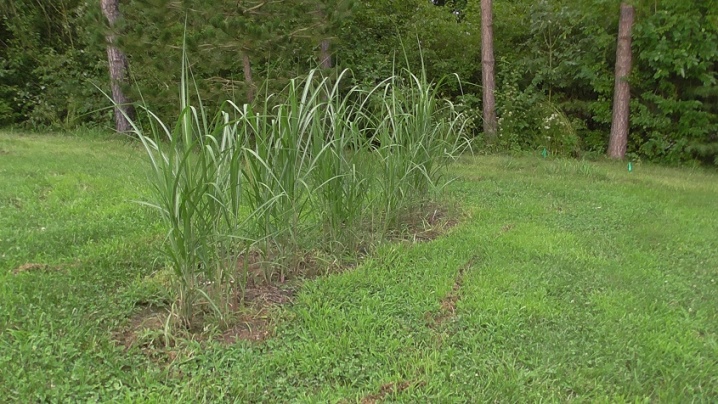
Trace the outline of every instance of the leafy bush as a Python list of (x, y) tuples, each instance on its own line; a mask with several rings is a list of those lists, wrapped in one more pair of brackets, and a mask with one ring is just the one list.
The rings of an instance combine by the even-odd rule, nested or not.
[(661, 9), (649, 15), (637, 24), (635, 44), (638, 49), (638, 65), (632, 81), (637, 90), (639, 103), (632, 118), (632, 126), (638, 137), (631, 140), (635, 148), (650, 160), (678, 163), (688, 161), (696, 157), (712, 162), (718, 157), (713, 146), (718, 130), (718, 109), (715, 102), (718, 92), (718, 19), (715, 8), (703, 2), (667, 2)]
[(21, 2), (6, 6), (0, 6), (0, 38), (3, 44), (0, 48), (0, 114), (0, 124), (20, 123), (33, 128), (62, 128), (69, 129), (84, 125), (107, 121), (110, 115), (98, 110), (103, 101), (93, 84), (107, 82), (107, 70), (103, 47), (96, 44), (93, 37), (95, 30), (91, 22), (94, 8), (79, 0), (72, 0), (63, 2)]

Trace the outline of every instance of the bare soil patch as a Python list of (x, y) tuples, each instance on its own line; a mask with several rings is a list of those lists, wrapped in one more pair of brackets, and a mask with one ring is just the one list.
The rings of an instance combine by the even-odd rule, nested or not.
[(234, 325), (226, 330), (219, 336), (218, 340), (223, 343), (228, 344), (232, 344), (240, 340), (259, 342), (263, 341), (274, 335), (274, 318), (272, 314), (273, 309), (279, 306), (292, 303), (296, 289), (285, 284), (283, 288), (272, 284), (265, 284), (250, 288), (245, 291), (244, 298), (246, 309), (243, 313), (238, 316)]
[(384, 400), (387, 396), (400, 393), (412, 387), (420, 386), (424, 384), (423, 380), (418, 382), (410, 381), (402, 381), (400, 382), (393, 382), (383, 385), (377, 393), (364, 397), (361, 401), (362, 404), (374, 404)]
[(48, 265), (44, 264), (36, 263), (26, 263), (16, 268), (12, 271), (14, 275), (17, 275), (21, 273), (32, 271), (40, 270), (44, 270), (48, 268)]
[(419, 211), (412, 212), (408, 212), (401, 217), (401, 228), (389, 235), (389, 239), (397, 241), (407, 241), (416, 243), (421, 242), (428, 242), (436, 239), (447, 232), (459, 223), (457, 215), (450, 208), (436, 204), (429, 204)]
[[(113, 334), (115, 341), (126, 349), (129, 349), (134, 346), (140, 341), (142, 332), (162, 331), (168, 314), (168, 309), (149, 305), (142, 307), (141, 310), (130, 317), (128, 325), (122, 329)], [(151, 347), (139, 347), (142, 349)]]
[(65, 271), (69, 268), (73, 268), (79, 265), (76, 261), (75, 263), (71, 263), (55, 265), (51, 265), (40, 263), (27, 263), (20, 266), (16, 268), (12, 271), (13, 275), (17, 275), (28, 272), (42, 271), (45, 272), (58, 272)]
[[(237, 287), (230, 299), (233, 313), (222, 328), (205, 326), (214, 322), (201, 313), (195, 316), (193, 323), (180, 329), (170, 321), (170, 313), (167, 307), (146, 306), (130, 317), (126, 325), (113, 333), (114, 340), (126, 350), (136, 346), (149, 357), (163, 361), (172, 361), (177, 355), (177, 341), (188, 340), (205, 342), (210, 340), (229, 345), (241, 341), (262, 342), (274, 336), (274, 330), (280, 307), (293, 303), (295, 294), (304, 280), (325, 274), (348, 270), (357, 265), (331, 262), (310, 254), (289, 258), (278, 264), (273, 256), (257, 251), (251, 251), (237, 259), (237, 281), (246, 284), (244, 291)], [(458, 220), (448, 210), (437, 205), (426, 206), (423, 214), (414, 215), (405, 221), (403, 229), (393, 240), (420, 242), (433, 240), (457, 224)], [(454, 311), (463, 272), (461, 268), (454, 291), (445, 298), (438, 318)], [(292, 270), (281, 271), (282, 266)]]
[(512, 230), (515, 226), (515, 225), (510, 223), (503, 226), (501, 230), (501, 234), (506, 233)]
[(261, 342), (273, 335), (275, 309), (282, 305), (292, 303), (296, 288), (289, 285), (262, 284), (246, 288), (244, 295), (244, 304), (230, 320), (230, 326), (225, 329), (205, 329), (206, 318), (201, 313), (195, 316), (194, 322), (187, 327), (179, 327), (170, 323), (170, 308), (150, 305), (144, 306), (136, 313), (132, 315), (126, 325), (112, 334), (117, 344), (127, 349), (137, 347), (149, 357), (154, 358), (164, 355), (172, 356), (178, 340), (187, 340), (204, 342), (211, 339), (222, 343), (231, 344), (241, 340)]

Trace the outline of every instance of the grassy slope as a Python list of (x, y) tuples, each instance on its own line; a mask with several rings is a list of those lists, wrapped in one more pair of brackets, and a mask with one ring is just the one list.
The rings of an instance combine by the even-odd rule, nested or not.
[[(163, 292), (140, 281), (157, 267), (155, 250), (162, 233), (151, 213), (128, 201), (142, 196), (144, 172), (139, 151), (124, 142), (62, 137), (27, 137), (0, 134), (0, 383), (10, 400), (120, 398), (174, 402), (178, 399), (257, 401), (355, 401), (378, 392), (390, 382), (407, 382), (408, 388), (384, 397), (401, 401), (464, 402), (562, 400), (634, 401), (649, 398), (661, 401), (718, 401), (718, 236), (718, 175), (695, 170), (640, 166), (631, 174), (621, 165), (499, 157), (468, 158), (455, 167), (460, 179), (449, 188), (472, 216), (442, 239), (426, 244), (384, 246), (375, 257), (353, 271), (307, 282), (292, 307), (283, 312), (276, 337), (260, 345), (243, 342), (229, 347), (188, 342), (171, 365), (157, 365), (135, 350), (125, 353), (111, 343), (112, 331), (131, 314), (136, 302), (157, 300)], [(454, 318), (429, 328), (427, 319), (441, 310), (441, 300), (452, 291), (460, 268), (465, 267)], [(13, 276), (13, 270), (26, 262), (49, 265)]]

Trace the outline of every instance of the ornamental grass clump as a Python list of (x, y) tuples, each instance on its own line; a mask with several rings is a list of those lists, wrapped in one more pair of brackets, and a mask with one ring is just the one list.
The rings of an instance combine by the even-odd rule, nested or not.
[(193, 81), (185, 60), (180, 87), (180, 113), (172, 128), (147, 109), (151, 122), (147, 131), (135, 123), (133, 127), (148, 156), (153, 194), (147, 204), (160, 212), (167, 230), (164, 252), (176, 278), (178, 299), (172, 312), (182, 325), (190, 326), (197, 313), (211, 311), (225, 322), (242, 300), (246, 286), (260, 282), (285, 281), (305, 255), (319, 252), (337, 259), (362, 245), (380, 240), (401, 225), (400, 218), (432, 198), (441, 187), (443, 169), (462, 150), (461, 117), (451, 103), (439, 100), (438, 86), (428, 82), (423, 72), (418, 77), (407, 70), (368, 89), (343, 84), (351, 72), (343, 71), (334, 81), (320, 75), (320, 70), (313, 70), (305, 77), (292, 79), (281, 94), (267, 94), (259, 103), (239, 105), (228, 101), (215, 116), (209, 116), (198, 94), (190, 96)]
[(462, 152), (467, 144), (462, 136), (464, 119), (450, 101), (440, 99), (438, 92), (442, 83), (435, 84), (428, 81), (423, 70), (419, 77), (406, 69), (403, 75), (394, 75), (384, 85), (381, 94), (381, 110), (376, 112), (372, 143), (380, 146), (375, 150), (379, 160), (375, 174), (377, 206), (384, 235), (399, 225), (399, 220), (405, 213), (429, 200), (445, 183), (442, 179), (443, 170), (449, 162)]
[[(180, 114), (172, 129), (150, 111), (146, 110), (151, 119), (150, 129), (147, 133), (133, 121), (133, 127), (148, 156), (151, 168), (149, 178), (153, 193), (150, 201), (144, 203), (159, 211), (167, 230), (164, 252), (175, 275), (178, 300), (173, 311), (185, 326), (190, 324), (198, 307), (204, 305), (223, 318), (229, 306), (235, 305), (230, 291), (224, 286), (234, 283), (236, 257), (244, 254), (253, 243), (238, 231), (252, 216), (246, 214), (243, 208), (245, 194), (242, 177), (243, 149), (247, 139), (237, 135), (237, 126), (226, 112), (221, 112), (211, 119), (199, 101), (196, 107), (191, 105), (189, 69), (183, 64), (180, 88)], [(257, 212), (267, 207), (258, 207)]]

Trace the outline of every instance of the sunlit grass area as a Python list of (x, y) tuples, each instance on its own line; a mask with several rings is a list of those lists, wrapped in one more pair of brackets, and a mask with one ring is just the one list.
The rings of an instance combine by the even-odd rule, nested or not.
[(71, 136), (35, 136), (0, 133), (0, 385), (7, 401), (300, 402), (359, 402), (363, 400), (411, 402), (566, 401), (631, 402), (713, 402), (718, 400), (718, 193), (718, 173), (690, 168), (676, 169), (637, 164), (631, 173), (621, 163), (496, 156), (464, 157), (450, 168), (456, 179), (446, 190), (464, 211), (460, 224), (433, 241), (383, 243), (357, 267), (298, 283), (291, 303), (269, 309), (272, 331), (263, 341), (177, 338), (171, 345), (162, 342), (162, 333), (149, 330), (128, 347), (116, 341), (135, 314), (150, 307), (166, 311), (173, 297), (159, 277), (166, 267), (159, 251), (166, 233), (156, 212), (132, 201), (148, 199), (147, 176), (151, 174), (140, 145), (127, 139), (93, 135)]

